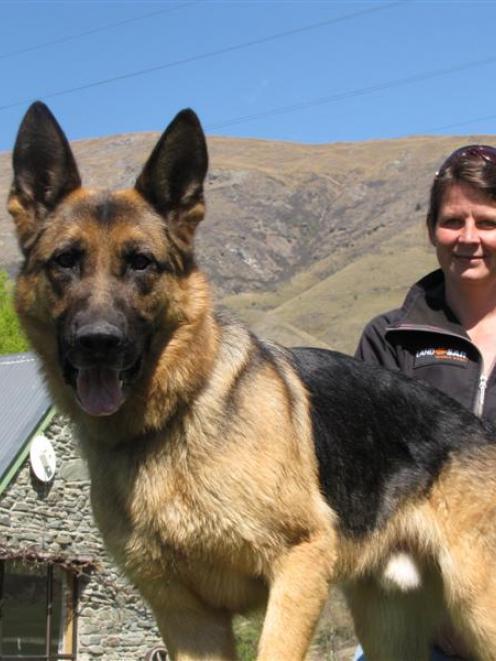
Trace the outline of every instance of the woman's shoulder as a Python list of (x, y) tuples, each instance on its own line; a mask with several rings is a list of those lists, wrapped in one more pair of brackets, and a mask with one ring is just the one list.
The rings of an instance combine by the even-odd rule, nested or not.
[(401, 309), (395, 309), (376, 316), (366, 325), (362, 333), (355, 353), (355, 357), (365, 362), (372, 364), (380, 365), (394, 369), (398, 369), (397, 359), (393, 356), (393, 352), (386, 339), (387, 329), (399, 321), (402, 313)]
[(364, 333), (385, 333), (388, 327), (396, 325), (403, 317), (403, 308), (397, 308), (377, 315), (368, 322), (364, 328)]

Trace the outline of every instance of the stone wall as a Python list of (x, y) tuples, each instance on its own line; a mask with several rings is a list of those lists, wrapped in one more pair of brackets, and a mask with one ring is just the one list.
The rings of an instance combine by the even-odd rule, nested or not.
[(150, 612), (137, 593), (118, 572), (106, 554), (98, 532), (93, 523), (89, 500), (89, 480), (84, 461), (79, 457), (77, 445), (71, 434), (70, 426), (62, 418), (56, 418), (44, 433), (51, 439), (57, 458), (57, 467), (54, 480), (48, 485), (43, 485), (33, 476), (27, 459), (0, 499), (0, 537), (3, 547), (16, 553), (29, 549), (36, 552), (58, 555), (68, 558), (87, 556), (97, 560), (98, 569), (81, 578), (78, 611), (78, 661), (97, 659), (105, 661), (139, 661), (152, 647), (162, 644)]

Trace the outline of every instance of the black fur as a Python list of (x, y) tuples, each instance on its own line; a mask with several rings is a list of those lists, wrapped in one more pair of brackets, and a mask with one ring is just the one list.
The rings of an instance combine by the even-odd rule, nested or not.
[(23, 119), (17, 137), (13, 152), (14, 180), (12, 190), (24, 202), (33, 202), (38, 211), (38, 215), (42, 215), (54, 208), (62, 198), (80, 186), (81, 182), (77, 166), (66, 137), (50, 110), (40, 101), (31, 105)]
[(173, 209), (191, 206), (203, 198), (203, 184), (208, 166), (208, 156), (205, 138), (198, 118), (192, 110), (186, 109), (177, 114), (159, 140), (136, 182), (136, 190), (163, 216)]
[(478, 446), (496, 442), (496, 433), (488, 423), (483, 422), (452, 399), (437, 390), (412, 380), (402, 374), (364, 364), (348, 356), (326, 350), (299, 348), (291, 350), (294, 365), (308, 390), (311, 402), (311, 414), (322, 489), (334, 510), (338, 513), (343, 533), (356, 536), (364, 535), (383, 523), (405, 499), (425, 494), (444, 467), (452, 452), (469, 451)]

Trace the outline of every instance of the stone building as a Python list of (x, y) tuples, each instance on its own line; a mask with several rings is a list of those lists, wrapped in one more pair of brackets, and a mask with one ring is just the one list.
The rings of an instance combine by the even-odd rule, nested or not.
[[(118, 572), (106, 554), (98, 532), (93, 523), (90, 509), (88, 476), (67, 422), (54, 414), (37, 373), (35, 360), (30, 354), (0, 357), (0, 499), (0, 656), (2, 660), (29, 658), (42, 660), (63, 659), (82, 661), (93, 659), (116, 661), (163, 660), (167, 656), (150, 612), (135, 590)], [(48, 439), (55, 453), (55, 470), (42, 454), (46, 474), (37, 478), (37, 457), (29, 453), (33, 438), (41, 435)]]

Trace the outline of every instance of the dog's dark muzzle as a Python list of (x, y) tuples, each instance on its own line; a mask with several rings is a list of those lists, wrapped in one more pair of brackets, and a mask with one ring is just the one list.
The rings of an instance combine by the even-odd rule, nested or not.
[(126, 353), (126, 348), (127, 342), (123, 331), (115, 325), (105, 321), (101, 321), (93, 324), (87, 324), (79, 328), (74, 337), (74, 342), (72, 350), (73, 358), (71, 361), (75, 366), (83, 366), (93, 363), (113, 363), (117, 364), (124, 359)]
[(142, 342), (132, 339), (116, 324), (103, 320), (82, 324), (60, 343), (66, 379), (75, 389), (78, 402), (85, 412), (94, 416), (110, 415), (116, 412), (124, 402), (126, 387), (136, 378), (140, 371), (143, 348)]

